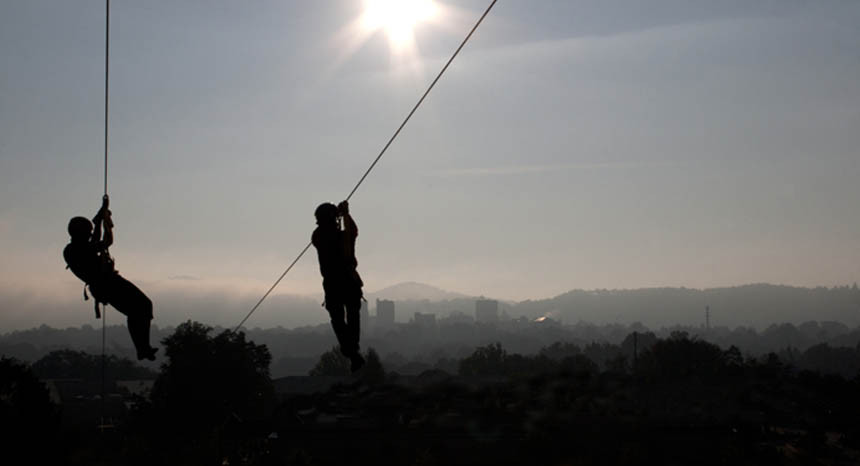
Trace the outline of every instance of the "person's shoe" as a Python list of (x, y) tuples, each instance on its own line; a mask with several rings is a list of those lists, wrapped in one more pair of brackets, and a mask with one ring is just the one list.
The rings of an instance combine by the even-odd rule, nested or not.
[(365, 364), (365, 360), (359, 353), (351, 357), (351, 371), (354, 373), (361, 369)]
[(159, 349), (151, 347), (142, 351), (138, 351), (137, 355), (137, 359), (140, 360), (147, 359), (145, 360), (153, 361), (156, 359), (155, 355)]

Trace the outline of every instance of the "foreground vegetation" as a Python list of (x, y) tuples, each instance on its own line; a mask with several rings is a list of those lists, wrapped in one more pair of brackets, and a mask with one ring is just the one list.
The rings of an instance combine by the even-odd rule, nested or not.
[[(500, 344), (484, 345), (456, 363), (456, 371), (431, 369), (415, 377), (386, 373), (376, 354), (368, 354), (369, 366), (356, 376), (346, 376), (334, 350), (322, 355), (312, 374), (336, 381), (324, 390), (304, 393), (284, 391), (279, 396), (269, 375), (271, 357), (266, 346), (247, 341), (243, 333), (213, 333), (212, 329), (189, 321), (164, 340), (166, 361), (158, 373), (137, 372), (123, 361), (113, 361), (113, 367), (135, 377), (156, 377), (149, 398), (127, 396), (124, 403), (87, 399), (55, 405), (40, 378), (72, 377), (71, 360), (90, 370), (81, 377), (92, 377), (94, 357), (78, 354), (54, 354), (30, 367), (5, 358), (0, 365), (0, 401), (6, 457), (61, 464), (365, 464), (854, 464), (860, 461), (860, 399), (860, 378), (799, 369), (775, 353), (758, 358), (744, 357), (737, 348), (723, 349), (680, 332), (661, 339), (649, 334), (631, 335), (622, 344), (587, 348), (559, 341), (534, 355), (509, 354)], [(841, 359), (855, 357), (860, 348), (811, 348), (793, 358)], [(108, 411), (112, 427), (97, 429)], [(625, 350), (627, 343), (635, 345), (632, 354)]]

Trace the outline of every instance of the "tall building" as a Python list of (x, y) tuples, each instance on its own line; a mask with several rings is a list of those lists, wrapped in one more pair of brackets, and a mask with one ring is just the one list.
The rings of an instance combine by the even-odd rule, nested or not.
[(480, 299), (475, 301), (475, 313), (476, 321), (480, 323), (496, 323), (499, 321), (498, 304), (498, 300)]
[(395, 306), (393, 301), (389, 300), (384, 300), (376, 299), (376, 326), (380, 328), (391, 327), (394, 325), (395, 317)]

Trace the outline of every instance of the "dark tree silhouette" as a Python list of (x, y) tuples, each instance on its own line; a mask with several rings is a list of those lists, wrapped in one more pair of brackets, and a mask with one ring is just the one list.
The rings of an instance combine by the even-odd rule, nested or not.
[(628, 334), (620, 344), (620, 346), (625, 357), (632, 361), (634, 358), (634, 351), (640, 354), (650, 349), (658, 340), (657, 336), (652, 332), (637, 332)]
[(824, 343), (809, 347), (803, 354), (797, 364), (799, 368), (803, 369), (819, 371), (824, 373), (839, 374), (847, 378), (851, 378), (860, 375), (860, 344), (855, 348), (834, 348)]
[(686, 332), (673, 332), (670, 338), (655, 342), (650, 350), (645, 352), (639, 361), (638, 368), (644, 373), (658, 374), (666, 378), (695, 376), (704, 378), (713, 377), (721, 373), (726, 366), (723, 352), (717, 345), (696, 339), (690, 339)]
[(360, 376), (362, 381), (369, 384), (382, 384), (385, 380), (385, 371), (378, 354), (373, 348), (369, 348), (365, 357), (366, 361), (366, 365), (361, 369)]
[(59, 418), (57, 409), (50, 400), (47, 388), (26, 365), (5, 357), (0, 359), (0, 444), (4, 464), (52, 464), (58, 451), (57, 445), (59, 426)]
[(599, 371), (599, 366), (590, 359), (584, 355), (580, 354), (566, 357), (560, 361), (559, 368), (562, 373), (565, 373), (580, 377), (585, 377), (597, 374)]
[(151, 409), (143, 415), (152, 428), (159, 433), (160, 449), (172, 463), (219, 463), (234, 457), (246, 443), (265, 434), (256, 430), (255, 425), (267, 416), (274, 404), (274, 394), (269, 374), (270, 354), (265, 345), (258, 345), (246, 340), (244, 333), (225, 331), (214, 337), (210, 336), (212, 329), (199, 323), (189, 321), (179, 326), (173, 334), (162, 341), (168, 361), (162, 365), (162, 371), (153, 388)]
[(503, 373), (505, 361), (507, 357), (507, 353), (502, 347), (500, 343), (496, 343), (476, 348), (474, 352), (468, 357), (461, 360), (459, 366), (459, 374), (467, 376), (486, 375), (498, 375)]
[(543, 348), (538, 353), (557, 361), (570, 357), (582, 354), (582, 351), (580, 347), (570, 342), (556, 342)]
[(350, 374), (350, 360), (342, 354), (336, 345), (321, 355), (319, 360), (315, 366), (309, 371), (309, 375), (314, 376), (345, 376)]

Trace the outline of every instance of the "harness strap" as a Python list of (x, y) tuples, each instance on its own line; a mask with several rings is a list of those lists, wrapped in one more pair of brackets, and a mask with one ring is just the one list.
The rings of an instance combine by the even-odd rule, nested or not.
[[(99, 301), (98, 299), (94, 299), (94, 310), (96, 318), (99, 319), (101, 318), (101, 313), (99, 307)], [(89, 295), (88, 297), (87, 291), (88, 283), (87, 285), (85, 282), (83, 291), (84, 301), (89, 300)]]

